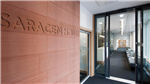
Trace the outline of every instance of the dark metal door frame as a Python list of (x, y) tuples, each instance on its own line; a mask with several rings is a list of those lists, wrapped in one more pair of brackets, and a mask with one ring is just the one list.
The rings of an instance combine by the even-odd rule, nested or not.
[[(83, 33), (88, 35), (87, 39), (88, 37), (88, 47), (87, 45), (88, 49), (88, 75), (79, 83), (81, 83), (87, 78), (88, 78), (89, 75), (90, 77), (90, 49), (89, 51), (90, 47), (90, 32), (85, 31), (81, 29), (80, 28), (80, 33)], [(81, 53), (81, 52), (80, 51), (80, 53)]]
[[(143, 75), (143, 70), (144, 72), (143, 67), (143, 18), (144, 20), (143, 13), (144, 15), (143, 11), (147, 9), (150, 9), (150, 4), (149, 6), (145, 6), (141, 7), (135, 9), (135, 37), (136, 35), (135, 40), (135, 44), (136, 42), (135, 47), (136, 51), (135, 49), (136, 54), (135, 52), (136, 58), (136, 62), (135, 60), (136, 64), (136, 68), (135, 66), (136, 73), (135, 77), (136, 79), (136, 83), (144, 84)], [(141, 55), (140, 60), (140, 65), (139, 65), (138, 60), (138, 53), (137, 55), (138, 51), (138, 43), (139, 45), (138, 40), (138, 11), (140, 11), (140, 51), (141, 49), (140, 53), (140, 57)], [(140, 75), (138, 75), (138, 70), (139, 72), (138, 68), (138, 66), (140, 66)], [(140, 81), (138, 81), (138, 77), (140, 76)]]
[[(135, 74), (136, 81), (135, 79), (136, 83), (140, 83), (143, 84), (143, 9), (141, 8), (136, 8), (135, 11), (135, 42), (136, 40), (135, 44), (136, 42), (135, 47), (136, 50), (135, 51), (136, 59), (135, 57), (136, 61), (135, 59), (135, 64), (136, 76)], [(138, 15), (138, 11), (140, 11), (140, 44), (138, 41), (138, 29), (139, 31), (138, 26), (138, 19), (139, 21)], [(138, 45), (140, 45), (140, 51), (141, 49), (140, 54), (140, 65), (139, 66), (138, 60)], [(139, 69), (138, 71), (139, 68), (137, 67), (140, 66), (140, 75), (138, 74)], [(140, 82), (139, 80), (138, 82), (138, 77), (140, 76)]]
[[(94, 35), (95, 39), (95, 42), (94, 40), (95, 45), (94, 48), (95, 46), (94, 50), (95, 49), (94, 53), (95, 59), (95, 68), (97, 67), (96, 63), (97, 65), (97, 29), (96, 25), (97, 21), (97, 18), (104, 17), (104, 22), (105, 22), (104, 26), (105, 32), (105, 72), (104, 76), (100, 75), (101, 74), (96, 73), (96, 69), (95, 70), (95, 75), (97, 76), (104, 77), (105, 78), (110, 76), (110, 50), (109, 52), (110, 48), (110, 43), (109, 45), (110, 41), (109, 43), (110, 39), (110, 15), (106, 14), (108, 15), (105, 14), (103, 15), (99, 15), (94, 18), (94, 20), (95, 24), (94, 22), (95, 27), (95, 31), (94, 29), (95, 35), (94, 33), (95, 37)], [(107, 60), (107, 55), (106, 50), (107, 52), (106, 46), (107, 48), (106, 43), (107, 38), (106, 35), (107, 37), (106, 33), (107, 29), (106, 30), (107, 26), (106, 28), (107, 24), (107, 15), (108, 17), (108, 58)], [(107, 65), (107, 61), (108, 59), (108, 63)], [(108, 70), (108, 75), (107, 73)], [(108, 65), (108, 69), (107, 67)]]
[(136, 78), (135, 82), (138, 83), (138, 66), (137, 68), (138, 64), (138, 60), (137, 56), (138, 48), (138, 9), (136, 9), (135, 12), (135, 57), (136, 55), (135, 61), (136, 65), (135, 63), (136, 68), (135, 66), (136, 75), (135, 73), (135, 80)]

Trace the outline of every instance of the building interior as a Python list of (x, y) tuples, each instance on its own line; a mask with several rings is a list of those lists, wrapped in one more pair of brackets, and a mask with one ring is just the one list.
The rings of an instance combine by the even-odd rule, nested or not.
[(3, 84), (150, 84), (150, 32), (150, 0), (139, 1), (141, 0), (82, 0), (46, 0), (30, 1), (24, 0), (10, 1), (8, 0), (4, 1), (2, 0), (0, 6), (1, 4), (1, 43), (0, 72), (1, 76), (0, 83)]

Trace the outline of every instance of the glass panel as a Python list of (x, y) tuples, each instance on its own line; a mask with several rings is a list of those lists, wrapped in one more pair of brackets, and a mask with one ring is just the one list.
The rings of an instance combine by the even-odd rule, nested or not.
[(148, 10), (144, 10), (143, 13), (143, 45), (144, 43), (143, 48), (143, 80), (144, 84), (146, 83), (150, 83), (150, 37), (147, 36), (150, 36), (150, 32), (149, 34), (150, 30), (150, 9)]
[(110, 30), (110, 57), (114, 51), (114, 35)]
[(138, 33), (137, 31), (138, 37), (137, 35), (138, 41), (138, 53), (137, 51), (138, 59), (138, 76), (137, 74), (138, 78), (138, 82), (139, 81), (141, 80), (140, 76), (141, 68), (140, 66), (141, 62), (140, 64), (141, 56), (140, 57), (141, 50), (140, 42), (142, 41), (140, 41), (141, 35), (141, 28), (140, 30), (141, 23), (140, 25), (141, 21), (141, 17), (140, 19), (141, 13), (141, 11), (138, 11)]
[(97, 37), (97, 58), (96, 62), (97, 60), (96, 65), (96, 73), (100, 75), (103, 75), (104, 77), (105, 73), (105, 29), (104, 31), (105, 22), (104, 24), (105, 20), (104, 22), (105, 18), (103, 17), (101, 18), (97, 18), (97, 33), (96, 31)]
[(88, 39), (88, 34), (80, 32), (80, 82), (89, 75), (89, 57), (88, 59), (89, 53), (88, 48), (89, 42), (88, 44), (89, 37)]
[(109, 70), (108, 71), (109, 67), (108, 69), (109, 65), (109, 64), (108, 60), (109, 62), (108, 57), (108, 15), (106, 18), (107, 23), (106, 21), (106, 75), (109, 76), (108, 72)]

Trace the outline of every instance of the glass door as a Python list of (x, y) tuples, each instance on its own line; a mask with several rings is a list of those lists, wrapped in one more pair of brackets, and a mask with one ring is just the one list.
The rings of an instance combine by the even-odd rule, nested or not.
[(109, 43), (108, 39), (109, 41), (108, 37), (109, 38), (108, 34), (109, 36), (108, 27), (109, 21), (108, 16), (96, 16), (95, 21), (95, 75), (103, 77), (108, 77), (109, 75), (109, 68), (108, 70), (109, 66), (109, 50), (108, 52), (109, 48), (109, 46), (108, 43), (109, 45), (108, 41)]
[(80, 30), (80, 82), (81, 82), (89, 76), (89, 32), (84, 31)]
[(150, 30), (150, 8), (144, 8), (140, 9), (136, 9), (136, 83), (145, 84), (150, 84), (150, 38), (147, 36), (150, 36), (150, 32), (149, 34)]
[(150, 84), (150, 36), (149, 38), (150, 34), (150, 5), (148, 8), (144, 8), (143, 11), (143, 36), (142, 34), (143, 38), (143, 46), (142, 44), (143, 48), (143, 54), (142, 52), (143, 56), (143, 67), (142, 65), (143, 73), (143, 77), (142, 75), (143, 79), (143, 84)]

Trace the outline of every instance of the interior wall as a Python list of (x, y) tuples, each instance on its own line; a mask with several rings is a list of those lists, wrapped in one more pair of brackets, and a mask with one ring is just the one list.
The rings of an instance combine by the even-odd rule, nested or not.
[(117, 50), (118, 46), (119, 46), (118, 41), (119, 40), (126, 40), (126, 47), (129, 47), (130, 41), (130, 35), (128, 34), (122, 34), (124, 35), (118, 34), (114, 34), (114, 50)]
[(90, 13), (81, 3), (80, 5), (80, 26), (85, 27), (83, 28), (87, 28), (91, 30), (92, 30), (93, 24), (92, 25), (93, 21), (93, 17), (92, 13)]
[(65, 83), (63, 84), (70, 83), (79, 84), (79, 77), (80, 77), (79, 73), (80, 67), (79, 68), (80, 52), (80, 45), (79, 41), (80, 27), (80, 1), (62, 1), (64, 2), (56, 1), (14, 1), (16, 2), (8, 1), (1, 1), (1, 22), (2, 20), (1, 27), (1, 54), (2, 58), (1, 62), (2, 66), (1, 65), (2, 71), (2, 83), (7, 83), (11, 84), (18, 83), (48, 83), (52, 84), (57, 83)]
[[(80, 6), (80, 28), (85, 31), (90, 32), (89, 39), (91, 39), (90, 42), (90, 47), (89, 45), (90, 49), (89, 55), (90, 63), (89, 65), (90, 69), (90, 76), (94, 76), (94, 24), (93, 26), (94, 22), (94, 18), (93, 14), (88, 11), (81, 3)], [(81, 65), (80, 67), (82, 68)]]

